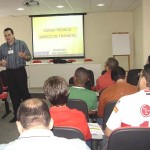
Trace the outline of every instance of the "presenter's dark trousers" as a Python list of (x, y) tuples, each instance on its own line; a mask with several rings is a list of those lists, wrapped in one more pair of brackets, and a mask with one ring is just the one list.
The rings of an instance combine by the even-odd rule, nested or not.
[(25, 68), (26, 67), (20, 67), (22, 68), (14, 69), (7, 69), (7, 73), (8, 87), (9, 92), (13, 107), (14, 112), (14, 116), (16, 117), (17, 111), (19, 106), (22, 101), (30, 98), (30, 95), (28, 90), (27, 81), (27, 74)]

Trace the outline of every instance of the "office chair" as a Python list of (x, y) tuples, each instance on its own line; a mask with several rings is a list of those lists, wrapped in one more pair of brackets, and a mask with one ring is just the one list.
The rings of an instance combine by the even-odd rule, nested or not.
[(67, 104), (68, 107), (72, 109), (76, 109), (83, 112), (84, 113), (87, 120), (87, 122), (89, 122), (88, 109), (87, 105), (83, 100), (75, 99), (68, 99)]
[(80, 139), (84, 141), (85, 141), (83, 133), (79, 130), (75, 128), (65, 127), (54, 127), (52, 130), (52, 131), (55, 136), (62, 137), (69, 139), (79, 138)]
[(113, 131), (109, 138), (107, 150), (150, 150), (150, 128), (121, 128), (117, 130)]
[(103, 124), (103, 129), (105, 129), (107, 120), (108, 120), (113, 110), (115, 105), (116, 105), (117, 101), (111, 101), (107, 103), (105, 108), (104, 111)]

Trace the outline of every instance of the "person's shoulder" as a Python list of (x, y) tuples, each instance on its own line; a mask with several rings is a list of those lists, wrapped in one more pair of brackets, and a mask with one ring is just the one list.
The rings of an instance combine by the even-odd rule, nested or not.
[(1, 47), (8, 45), (7, 44), (7, 42), (6, 42), (2, 44), (1, 43)]
[(25, 44), (25, 42), (24, 41), (19, 39), (15, 39), (15, 43), (20, 43)]
[(123, 84), (133, 88), (138, 89), (137, 86), (130, 84), (126, 82)]
[(77, 116), (81, 119), (81, 118), (85, 118), (85, 116), (83, 112), (76, 109), (70, 109), (69, 107), (69, 111), (68, 111), (70, 115)]
[[(64, 150), (71, 150), (69, 149), (74, 150), (90, 150), (87, 146), (85, 142), (79, 139), (69, 139), (56, 137), (58, 142), (60, 143), (59, 148), (60, 146), (64, 148), (66, 149)], [(57, 145), (56, 148), (57, 150)]]
[(140, 95), (141, 95), (141, 91), (128, 95), (124, 96), (120, 98), (120, 102), (123, 103), (131, 102), (137, 100)]
[(19, 146), (18, 140), (14, 140), (16, 141), (13, 141), (7, 144), (0, 144), (0, 150), (13, 150), (11, 149), (19, 150), (18, 146)]

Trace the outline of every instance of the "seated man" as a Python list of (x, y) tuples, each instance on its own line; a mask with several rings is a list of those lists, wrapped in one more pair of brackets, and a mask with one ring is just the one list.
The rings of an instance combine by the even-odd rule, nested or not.
[(106, 124), (107, 128), (106, 126), (105, 132), (107, 137), (109, 137), (113, 130), (114, 130), (121, 127), (150, 127), (150, 64), (146, 64), (148, 65), (145, 65), (143, 70), (142, 70), (138, 85), (140, 91), (134, 94), (122, 97), (118, 102), (114, 108), (114, 109), (111, 115)]
[(90, 149), (86, 146), (85, 142), (78, 139), (68, 139), (56, 137), (53, 134), (50, 130), (53, 126), (53, 122), (50, 116), (49, 111), (47, 104), (39, 99), (30, 99), (21, 103), (18, 110), (17, 115), (17, 119), (18, 121), (16, 122), (18, 130), (20, 134), (20, 137), (16, 140), (7, 144), (0, 144), (0, 150), (29, 150), (33, 149), (38, 150), (45, 150), (49, 148), (52, 150), (79, 150), (88, 150)]
[(94, 90), (98, 92), (102, 92), (100, 91), (110, 86), (114, 85), (114, 83), (111, 78), (111, 71), (115, 69), (116, 69), (116, 66), (117, 68), (119, 64), (118, 61), (114, 58), (108, 58), (106, 62), (105, 67), (106, 72), (102, 75), (96, 80), (96, 85), (97, 86), (93, 87), (93, 91)]
[(68, 85), (64, 78), (56, 76), (54, 76), (49, 78), (45, 81), (43, 89), (44, 89), (44, 93), (46, 97), (50, 102), (52, 106), (51, 106), (49, 110), (51, 115), (54, 120), (54, 126), (63, 126), (76, 128), (80, 130), (83, 134), (86, 140), (87, 140), (91, 139), (91, 135), (86, 119), (85, 115), (82, 112), (75, 109), (71, 109), (66, 106), (67, 101), (69, 94), (69, 90)]
[(85, 85), (88, 79), (88, 74), (86, 69), (81, 67), (79, 68), (75, 71), (74, 80), (75, 86), (70, 87), (70, 92), (69, 99), (79, 99), (85, 101), (88, 107), (89, 114), (92, 114), (96, 112), (97, 108), (97, 99), (96, 92), (94, 92), (85, 88)]
[(99, 101), (98, 107), (98, 111), (97, 113), (99, 117), (103, 117), (104, 113), (104, 110), (107, 103), (111, 101), (115, 101), (120, 99), (122, 97), (126, 95), (132, 94), (136, 92), (138, 92), (138, 91), (137, 87), (130, 84), (126, 82), (126, 74), (125, 70), (121, 67), (118, 66), (116, 69), (111, 71), (111, 77), (115, 84), (112, 86), (105, 89), (100, 96)]

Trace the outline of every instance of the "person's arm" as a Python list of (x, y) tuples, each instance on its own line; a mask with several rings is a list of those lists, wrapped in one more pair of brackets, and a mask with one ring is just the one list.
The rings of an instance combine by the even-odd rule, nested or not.
[(27, 53), (21, 52), (19, 52), (18, 55), (20, 57), (26, 60), (26, 61), (30, 61), (31, 60), (31, 56), (26, 54)]
[(96, 114), (97, 112), (97, 96), (95, 92), (92, 92), (91, 99), (92, 103), (93, 102), (89, 111), (88, 110), (88, 114)]
[(1, 66), (6, 66), (7, 65), (7, 61), (5, 60), (1, 60), (0, 63)]
[(25, 42), (23, 40), (22, 43), (22, 49), (18, 54), (18, 56), (24, 59), (26, 60), (24, 61), (30, 61), (32, 57), (31, 58), (31, 54)]
[[(99, 98), (98, 105), (98, 109), (97, 114), (98, 116), (103, 118), (104, 113), (104, 109), (106, 105), (105, 99), (106, 95), (104, 91), (103, 90), (103, 94), (102, 92)], [(107, 92), (106, 91), (106, 93), (107, 93)]]
[(122, 112), (124, 112), (125, 104), (123, 107), (123, 103), (122, 105), (121, 101), (118, 101), (118, 102), (115, 106), (106, 124), (105, 133), (105, 134), (108, 138), (111, 134), (113, 130), (114, 131), (116, 129), (121, 127), (122, 117)]
[(105, 129), (105, 133), (106, 137), (109, 137), (111, 135), (112, 131), (112, 130), (107, 127)]

